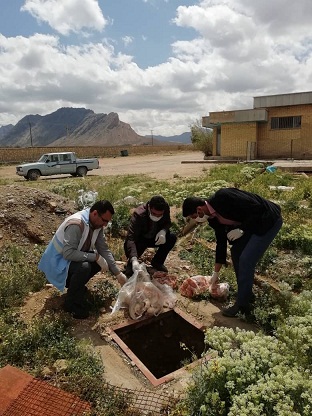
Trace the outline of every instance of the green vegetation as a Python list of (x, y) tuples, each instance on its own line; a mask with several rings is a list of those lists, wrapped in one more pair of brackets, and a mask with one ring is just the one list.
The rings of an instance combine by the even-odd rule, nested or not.
[(192, 143), (194, 146), (194, 148), (203, 152), (205, 156), (211, 156), (212, 154), (212, 136), (213, 134), (211, 129), (207, 129), (202, 127), (201, 122), (202, 121), (198, 120), (190, 126), (191, 132), (191, 139)]
[[(176, 210), (175, 229), (179, 230), (183, 224), (180, 209), (184, 197), (194, 195), (206, 197), (219, 188), (225, 186), (237, 186), (275, 201), (282, 206), (284, 223), (280, 232), (258, 266), (257, 272), (263, 283), (255, 286), (255, 307), (252, 319), (259, 329), (258, 333), (224, 328), (211, 328), (206, 331), (206, 361), (193, 373), (192, 380), (177, 408), (168, 413), (175, 416), (209, 415), (231, 415), (306, 416), (312, 414), (312, 256), (312, 179), (280, 172), (268, 173), (262, 164), (237, 164), (227, 166), (223, 165), (203, 173), (201, 178), (182, 179), (175, 177), (173, 182), (159, 181), (134, 175), (107, 178), (87, 177), (83, 180), (75, 179), (48, 180), (31, 183), (32, 187), (47, 189), (75, 201), (80, 190), (97, 192), (99, 198), (109, 198), (117, 209), (108, 238), (116, 259), (120, 261), (123, 251), (123, 236), (128, 224), (131, 206), (126, 207), (120, 200), (130, 195), (141, 201), (145, 201), (155, 194), (162, 194)], [(90, 353), (87, 343), (78, 342), (71, 333), (70, 323), (64, 315), (47, 315), (26, 324), (19, 315), (18, 307), (29, 292), (40, 290), (44, 284), (42, 276), (37, 270), (37, 262), (44, 247), (34, 246), (33, 251), (27, 251), (16, 245), (12, 245), (1, 252), (0, 305), (0, 365), (12, 364), (43, 378), (45, 368), (52, 368), (56, 360), (63, 359), (68, 363), (66, 371), (58, 381), (60, 386), (83, 396), (87, 390), (99, 414), (127, 414), (127, 400), (111, 391), (102, 382), (105, 378), (105, 371), (98, 357)], [(199, 273), (207, 274), (211, 272), (214, 261), (213, 245), (214, 239), (213, 233), (206, 224), (197, 229), (191, 241), (180, 241), (180, 255), (194, 264)], [(95, 288), (94, 303), (100, 307), (115, 295), (114, 288), (108, 285)], [(221, 280), (229, 283), (231, 287), (229, 302), (235, 298), (236, 284), (233, 270), (231, 266), (222, 269)], [(272, 185), (294, 187), (294, 190), (271, 189)], [(56, 378), (56, 373), (52, 372), (51, 379)], [(24, 186), (30, 186), (26, 181)], [(103, 380), (99, 376), (102, 372)]]

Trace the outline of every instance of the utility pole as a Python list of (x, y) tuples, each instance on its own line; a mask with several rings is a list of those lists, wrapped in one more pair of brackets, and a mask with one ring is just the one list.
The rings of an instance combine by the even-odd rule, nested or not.
[(153, 147), (153, 130), (151, 130), (151, 134), (152, 144)]
[(68, 140), (69, 132), (69, 127), (70, 126), (66, 125), (66, 137)]

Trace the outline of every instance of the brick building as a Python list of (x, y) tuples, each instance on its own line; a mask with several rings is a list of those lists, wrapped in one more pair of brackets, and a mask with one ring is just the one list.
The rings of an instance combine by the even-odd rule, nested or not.
[(312, 158), (312, 92), (297, 93), (254, 97), (254, 104), (253, 109), (231, 111), (213, 112), (202, 118), (202, 127), (213, 128), (213, 157), (241, 159), (247, 160), (260, 159), (284, 158), (307, 159)]

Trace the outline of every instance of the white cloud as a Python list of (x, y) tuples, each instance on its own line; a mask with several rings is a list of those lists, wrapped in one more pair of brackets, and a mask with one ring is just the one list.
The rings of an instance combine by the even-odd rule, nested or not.
[(98, 4), (98, 0), (26, 0), (24, 6), (22, 6), (21, 11), (26, 11), (28, 12), (39, 21), (46, 22), (55, 30), (63, 35), (67, 35), (71, 32), (79, 32), (83, 29), (102, 31), (107, 22), (106, 21)]
[[(121, 120), (128, 123), (140, 134), (150, 134), (151, 128), (155, 135), (174, 135), (188, 130), (191, 123), (212, 111), (252, 108), (252, 96), (312, 90), (312, 32), (309, 24), (312, 19), (312, 7), (310, 1), (300, 0), (295, 4), (289, 0), (253, 2), (249, 0), (204, 0), (195, 5), (178, 7), (174, 23), (181, 28), (192, 28), (196, 34), (192, 40), (179, 40), (172, 44), (172, 57), (162, 64), (144, 69), (139, 67), (132, 57), (115, 50), (113, 40), (64, 46), (58, 37), (37, 34), (28, 38), (20, 36), (10, 38), (0, 35), (0, 124), (13, 123), (28, 114), (47, 114), (62, 106), (85, 107), (99, 113), (117, 112)], [(90, 23), (89, 27), (100, 30), (103, 24), (96, 8), (89, 9), (90, 4), (98, 7), (97, 2), (89, 0), (45, 1), (26, 1), (29, 12), (42, 21), (46, 21), (60, 32), (78, 30)], [(82, 13), (76, 27), (70, 21), (66, 27), (66, 15), (61, 6), (64, 2), (68, 6), (75, 4), (80, 13), (86, 3), (93, 18), (86, 19)], [(123, 40), (128, 44), (134, 40), (129, 31)], [(52, 3), (57, 9), (52, 21), (51, 13)]]
[(134, 38), (130, 36), (124, 36), (122, 39), (123, 42), (126, 47), (133, 42)]

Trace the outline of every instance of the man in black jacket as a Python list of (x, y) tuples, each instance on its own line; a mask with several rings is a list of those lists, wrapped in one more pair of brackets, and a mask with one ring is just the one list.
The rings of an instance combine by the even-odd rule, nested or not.
[(251, 312), (252, 290), (256, 265), (279, 231), (282, 225), (281, 209), (278, 205), (258, 195), (234, 188), (224, 188), (217, 191), (212, 197), (205, 199), (194, 197), (186, 198), (183, 203), (183, 216), (193, 218), (200, 222), (208, 220), (209, 224), (215, 231), (216, 241), (215, 266), (213, 275), (212, 284), (216, 284), (218, 280), (218, 274), (223, 264), (226, 264), (227, 242), (231, 243), (231, 256), (236, 276), (238, 288), (237, 298), (234, 305), (222, 311), (224, 316), (234, 317), (240, 312), (247, 314)]
[(136, 208), (132, 215), (124, 245), (125, 252), (128, 262), (125, 271), (126, 276), (131, 276), (135, 270), (138, 270), (139, 266), (138, 259), (148, 247), (157, 247), (157, 250), (151, 262), (152, 267), (159, 271), (169, 272), (164, 264), (170, 250), (174, 247), (177, 238), (175, 234), (171, 233), (169, 230), (171, 226), (170, 211), (169, 205), (162, 196), (153, 196), (150, 201)]

